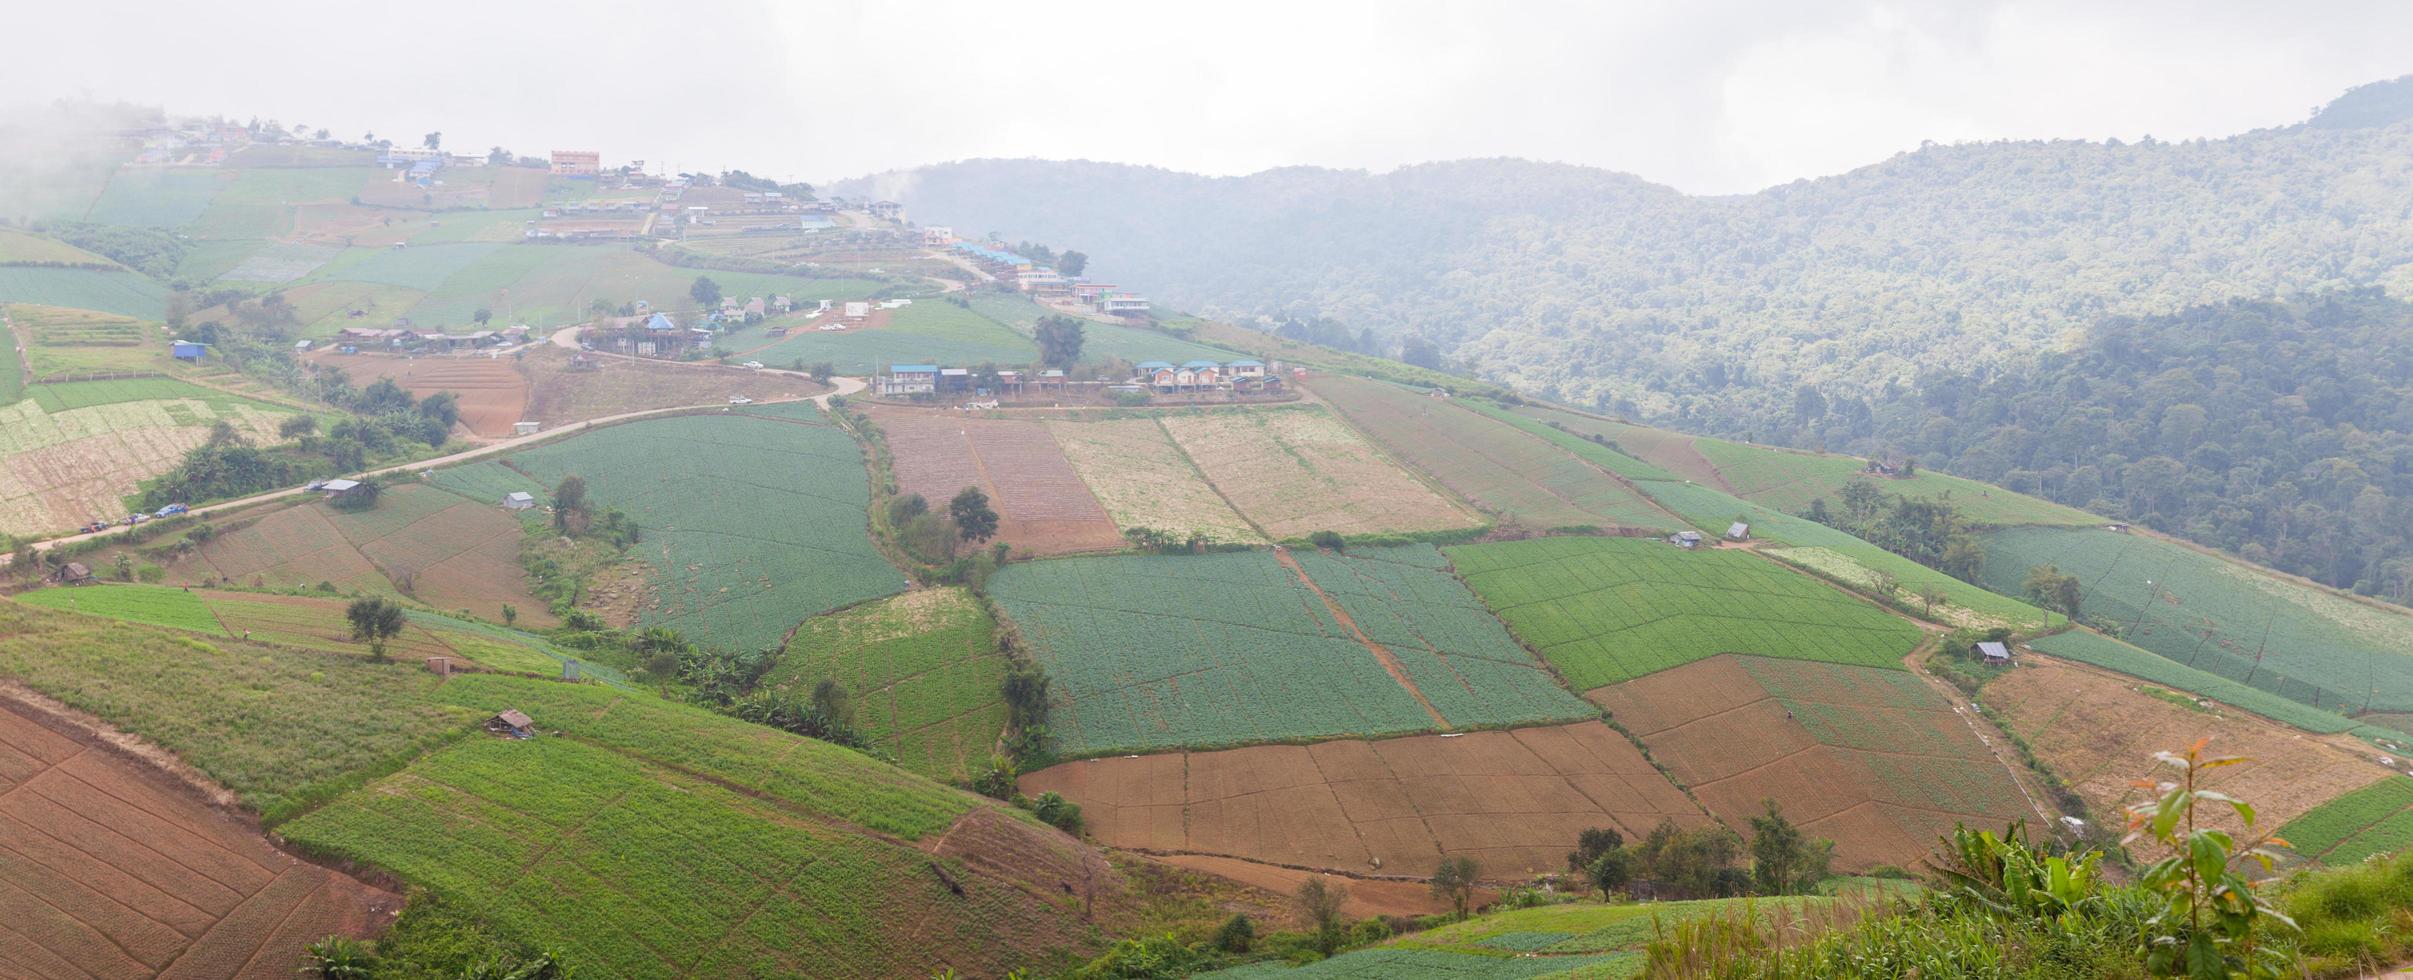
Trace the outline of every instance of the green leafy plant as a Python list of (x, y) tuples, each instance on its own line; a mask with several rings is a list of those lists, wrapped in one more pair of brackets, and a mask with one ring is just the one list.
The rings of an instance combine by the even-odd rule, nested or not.
[(2292, 967), (2287, 951), (2268, 942), (2275, 930), (2297, 931), (2296, 922), (2264, 900), (2238, 866), (2250, 861), (2269, 871), (2285, 842), (2275, 837), (2240, 844), (2235, 834), (2199, 824), (2198, 809), (2206, 804), (2231, 808), (2251, 836), (2258, 816), (2251, 804), (2200, 786), (2205, 772), (2247, 761), (2242, 757), (2206, 757), (2207, 737), (2192, 744), (2182, 753), (2156, 752), (2156, 760), (2178, 772), (2175, 778), (2163, 781), (2139, 780), (2138, 787), (2157, 791), (2157, 798), (2130, 807), (2128, 842), (2150, 837), (2169, 848), (2170, 855), (2146, 868), (2138, 882), (2166, 903), (2151, 921), (2156, 930), (2149, 943), (2148, 965), (2157, 973), (2195, 978), (2276, 977), (2290, 975)]

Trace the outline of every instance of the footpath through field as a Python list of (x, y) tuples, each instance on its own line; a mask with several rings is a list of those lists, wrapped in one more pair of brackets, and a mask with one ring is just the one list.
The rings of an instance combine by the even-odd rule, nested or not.
[(1274, 552), (1281, 564), (1297, 576), (1302, 585), (1317, 596), (1336, 623), (1375, 657), (1387, 672), (1432, 718), (1437, 728), (1447, 730), (1452, 726), (1413, 681), (1390, 651), (1367, 635), (1347, 612), (1318, 585), (1285, 547), (1276, 545)]

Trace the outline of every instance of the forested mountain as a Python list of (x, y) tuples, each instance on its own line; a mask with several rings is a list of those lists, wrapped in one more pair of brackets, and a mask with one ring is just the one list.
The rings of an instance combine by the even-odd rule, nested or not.
[(836, 193), (895, 197), (920, 221), (1087, 251), (1092, 273), (1207, 312), (1309, 324), (1347, 346), (1419, 354), (1428, 340), (1466, 369), (1539, 395), (1688, 429), (1840, 450), (1907, 453), (1940, 468), (2150, 524), (2336, 585), (2413, 600), (2413, 388), (2398, 344), (2413, 331), (2413, 289), (2413, 77), (2355, 88), (2297, 125), (2187, 143), (2057, 140), (1929, 146), (1850, 173), (1729, 197), (1694, 197), (1617, 172), (1513, 159), (1411, 166), (1386, 174), (1295, 167), (1228, 179), (1090, 162), (973, 160), (847, 182)]

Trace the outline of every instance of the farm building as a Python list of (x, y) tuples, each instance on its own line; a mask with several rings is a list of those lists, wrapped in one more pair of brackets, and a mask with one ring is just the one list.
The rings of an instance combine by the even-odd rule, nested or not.
[(172, 355), (175, 359), (198, 363), (206, 355), (206, 345), (198, 342), (179, 341), (174, 342), (172, 346)]
[(507, 709), (492, 717), (486, 724), (488, 730), (497, 734), (517, 738), (528, 738), (533, 736), (533, 719), (517, 709)]
[(1975, 644), (1975, 651), (1986, 664), (2007, 664), (2011, 662), (2012, 655), (2007, 643), (1988, 641)]
[(532, 494), (524, 491), (515, 491), (506, 495), (502, 504), (507, 510), (520, 511), (532, 509), (535, 505), (535, 499)]
[(1687, 550), (1699, 548), (1705, 537), (1698, 531), (1683, 531), (1669, 536), (1666, 540), (1671, 544)]
[(1100, 295), (1094, 305), (1098, 312), (1112, 316), (1138, 316), (1146, 314), (1150, 308), (1149, 300), (1136, 295), (1110, 292)]
[(858, 320), (868, 317), (871, 311), (871, 304), (867, 301), (849, 301), (844, 304), (842, 315), (845, 319)]
[(89, 567), (82, 562), (67, 562), (52, 573), (53, 580), (62, 584), (75, 585), (91, 584), (95, 579)]
[(537, 433), (541, 427), (541, 421), (523, 420), (514, 423), (514, 435), (523, 436)]
[(902, 205), (893, 201), (876, 201), (869, 205), (867, 210), (872, 217), (885, 220), (892, 220), (897, 218), (901, 215)]
[(1748, 523), (1738, 521), (1731, 524), (1725, 533), (1725, 539), (1732, 541), (1747, 541), (1750, 537), (1750, 527)]
[(1226, 367), (1228, 376), (1234, 379), (1252, 377), (1263, 377), (1266, 373), (1266, 365), (1261, 361), (1250, 359), (1243, 359), (1230, 362)]

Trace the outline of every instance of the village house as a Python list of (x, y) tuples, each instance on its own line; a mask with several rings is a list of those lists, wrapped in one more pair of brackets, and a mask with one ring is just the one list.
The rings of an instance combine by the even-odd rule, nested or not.
[(922, 239), (924, 247), (948, 247), (955, 243), (956, 239), (951, 227), (943, 226), (931, 226), (923, 228)]
[(553, 150), (550, 155), (550, 173), (559, 176), (593, 178), (601, 173), (600, 152), (588, 150)]
[(1703, 535), (1696, 531), (1682, 531), (1669, 536), (1666, 540), (1671, 544), (1683, 549), (1690, 550), (1699, 548), (1705, 540)]
[(874, 218), (884, 220), (893, 220), (898, 218), (902, 211), (902, 205), (897, 202), (884, 200), (874, 202), (868, 206), (867, 211)]
[(1130, 294), (1118, 293), (1105, 293), (1098, 298), (1095, 305), (1097, 311), (1110, 316), (1127, 317), (1143, 316), (1150, 310), (1150, 304), (1146, 298)]
[(892, 364), (889, 374), (880, 381), (880, 393), (884, 395), (903, 395), (930, 394), (935, 392), (940, 368), (934, 364)]

